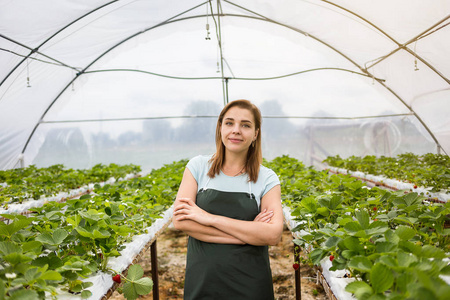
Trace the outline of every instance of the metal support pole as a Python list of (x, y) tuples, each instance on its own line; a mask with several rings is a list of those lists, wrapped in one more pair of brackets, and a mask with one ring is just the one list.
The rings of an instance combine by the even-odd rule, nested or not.
[[(301, 268), (299, 267), (295, 272), (294, 276), (295, 278), (295, 286), (296, 300), (300, 300), (301, 298), (301, 277), (300, 272)], [(300, 247), (294, 243), (294, 263), (298, 263), (300, 266)]]
[(151, 244), (150, 248), (151, 256), (151, 268), (153, 284), (153, 299), (155, 300), (159, 300), (159, 286), (158, 275), (157, 256), (157, 245), (156, 240)]

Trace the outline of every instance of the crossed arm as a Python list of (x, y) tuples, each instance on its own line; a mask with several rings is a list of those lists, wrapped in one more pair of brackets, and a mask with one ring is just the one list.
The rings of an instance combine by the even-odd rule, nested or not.
[(198, 207), (195, 202), (198, 186), (196, 181), (190, 171), (186, 167), (174, 206), (174, 212), (173, 223), (176, 228), (199, 240), (214, 243), (264, 245), (274, 245), (278, 243), (281, 237), (283, 226), (280, 185), (277, 185), (265, 194), (261, 200), (261, 213), (257, 215), (253, 221), (246, 221), (238, 220), (222, 216), (211, 214)]

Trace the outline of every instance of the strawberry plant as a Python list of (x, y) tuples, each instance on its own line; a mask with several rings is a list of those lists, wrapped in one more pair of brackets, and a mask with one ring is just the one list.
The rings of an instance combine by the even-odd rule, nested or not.
[[(450, 287), (441, 279), (439, 275), (450, 275), (450, 268), (444, 260), (448, 258), (450, 229), (445, 228), (445, 222), (449, 220), (450, 204), (430, 203), (417, 193), (391, 192), (376, 187), (371, 189), (360, 181), (347, 175), (331, 175), (324, 171), (318, 171), (304, 167), (291, 158), (285, 157), (273, 160), (271, 166), (275, 171), (280, 170), (282, 186), (282, 197), (284, 204), (291, 208), (292, 217), (297, 221), (298, 226), (292, 230), (299, 233), (295, 243), (310, 251), (309, 260), (319, 266), (324, 259), (331, 260), (331, 270), (348, 270), (348, 276), (357, 280), (345, 288), (359, 299), (444, 299), (450, 292)], [(291, 164), (296, 172), (289, 171)], [(276, 165), (275, 160), (281, 165)]]
[[(83, 298), (90, 297), (91, 282), (83, 282), (79, 278), (87, 278), (100, 270), (109, 273), (118, 273), (108, 269), (108, 259), (119, 255), (125, 243), (130, 242), (134, 235), (145, 233), (145, 228), (149, 227), (172, 204), (179, 186), (167, 175), (171, 173), (174, 178), (181, 178), (186, 161), (180, 161), (153, 171), (145, 177), (122, 181), (102, 186), (96, 184), (92, 193), (63, 203), (51, 202), (40, 207), (31, 209), (32, 213), (29, 217), (15, 214), (1, 214), (6, 221), (0, 223), (0, 298), (13, 299), (20, 297), (28, 297), (32, 299), (56, 298), (60, 290), (78, 294)], [(133, 299), (152, 288), (149, 279), (143, 277), (137, 267), (130, 268), (127, 279), (120, 277), (123, 284), (123, 292), (128, 299)]]
[(450, 159), (447, 155), (435, 154), (416, 155), (411, 153), (405, 153), (394, 157), (382, 157), (369, 156), (361, 157), (353, 156), (343, 159), (339, 155), (325, 159), (324, 162), (331, 166), (346, 169), (352, 171), (360, 171), (368, 174), (379, 175), (383, 175), (389, 178), (396, 179), (407, 182), (413, 183), (415, 189), (419, 186), (430, 187), (432, 192), (443, 192), (450, 193)]
[(6, 205), (12, 203), (21, 203), (27, 199), (39, 199), (43, 196), (47, 197), (55, 195), (59, 192), (68, 191), (90, 183), (103, 182), (112, 177), (117, 178), (123, 178), (128, 174), (136, 174), (141, 171), (140, 167), (132, 164), (120, 166), (115, 164), (106, 165), (98, 164), (90, 169), (82, 170), (64, 169), (64, 165), (55, 165), (45, 168), (36, 168), (33, 164), (26, 168), (8, 170), (4, 171), (0, 170), (0, 182), (3, 183), (0, 195), (0, 204)]

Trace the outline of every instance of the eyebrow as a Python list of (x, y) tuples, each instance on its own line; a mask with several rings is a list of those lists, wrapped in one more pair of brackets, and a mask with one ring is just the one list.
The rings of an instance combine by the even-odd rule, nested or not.
[[(248, 123), (253, 123), (249, 120), (243, 120), (240, 122), (245, 123), (243, 122)], [(227, 120), (233, 120), (234, 122), (234, 118), (228, 117), (224, 119)]]

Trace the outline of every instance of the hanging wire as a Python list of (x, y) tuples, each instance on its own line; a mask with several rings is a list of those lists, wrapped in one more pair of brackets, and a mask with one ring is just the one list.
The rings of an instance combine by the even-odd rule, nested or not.
[(205, 40), (211, 40), (210, 35), (210, 30), (209, 32), (210, 27), (208, 17), (209, 13), (208, 12), (208, 4), (206, 4), (206, 30), (207, 34), (205, 38)]
[(27, 57), (26, 61), (27, 75), (27, 86), (28, 88), (31, 87), (30, 83), (29, 68), (29, 61)]
[(217, 68), (216, 73), (220, 73), (220, 62), (219, 64), (220, 58), (220, 47), (221, 46), (217, 45)]
[(414, 54), (415, 62), (414, 60), (415, 68), (414, 70), (416, 71), (420, 70), (419, 69), (417, 65), (417, 56), (416, 47), (418, 39), (417, 38), (414, 44)]

